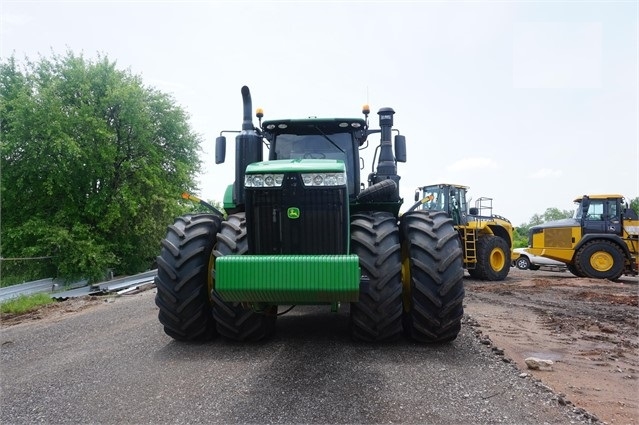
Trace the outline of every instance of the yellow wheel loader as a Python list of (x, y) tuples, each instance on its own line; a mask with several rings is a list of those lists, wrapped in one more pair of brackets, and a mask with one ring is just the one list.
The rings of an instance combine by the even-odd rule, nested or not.
[(510, 270), (513, 244), (513, 227), (510, 221), (504, 217), (492, 214), (492, 198), (482, 197), (476, 200), (474, 207), (468, 207), (469, 201), (466, 197), (469, 187), (461, 185), (444, 183), (429, 185), (417, 188), (415, 194), (415, 203), (408, 211), (418, 209), (428, 211), (432, 213), (443, 211), (449, 215), (458, 233), (463, 253), (463, 259), (464, 267), (473, 278), (490, 281), (500, 281), (506, 278)]

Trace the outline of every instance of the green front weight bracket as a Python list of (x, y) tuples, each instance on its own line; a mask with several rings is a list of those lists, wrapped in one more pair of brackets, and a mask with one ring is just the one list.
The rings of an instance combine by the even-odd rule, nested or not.
[(268, 256), (246, 255), (237, 256), (231, 255), (217, 258), (215, 262), (215, 290), (225, 302), (262, 302), (278, 304), (318, 304), (357, 301), (359, 296), (360, 272), (358, 255), (290, 255)]

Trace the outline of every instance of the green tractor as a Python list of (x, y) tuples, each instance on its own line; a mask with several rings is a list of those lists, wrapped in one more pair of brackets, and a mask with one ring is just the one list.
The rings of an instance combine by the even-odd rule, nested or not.
[[(279, 307), (302, 305), (326, 305), (336, 312), (342, 304), (350, 304), (349, 318), (351, 335), (356, 340), (374, 342), (395, 340), (403, 334), (419, 342), (444, 342), (454, 340), (460, 331), (463, 312), (463, 257), (458, 235), (451, 219), (445, 212), (420, 210), (399, 214), (401, 204), (397, 163), (406, 161), (406, 139), (393, 128), (393, 108), (383, 108), (378, 111), (380, 129), (369, 129), (367, 105), (363, 109), (364, 118), (316, 118), (271, 120), (262, 122), (263, 112), (257, 109), (258, 127), (253, 124), (250, 92), (246, 86), (241, 89), (243, 100), (243, 123), (235, 142), (235, 180), (224, 195), (225, 218), (220, 212), (189, 214), (178, 218), (168, 228), (158, 259), (156, 304), (159, 308), (159, 320), (168, 336), (181, 341), (207, 340), (218, 335), (237, 341), (258, 341), (274, 333)], [(368, 136), (380, 132), (381, 140), (375, 151), (376, 167), (368, 176), (366, 184), (361, 181), (359, 150), (368, 147)], [(216, 141), (216, 163), (225, 162), (226, 138), (221, 134)]]

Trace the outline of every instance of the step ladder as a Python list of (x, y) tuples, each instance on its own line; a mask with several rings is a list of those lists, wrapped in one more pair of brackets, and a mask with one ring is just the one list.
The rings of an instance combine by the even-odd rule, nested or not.
[(467, 228), (462, 228), (462, 237), (464, 253), (464, 267), (467, 269), (475, 269), (477, 262), (477, 253), (476, 249), (477, 233), (477, 229), (473, 228), (469, 228), (465, 227)]

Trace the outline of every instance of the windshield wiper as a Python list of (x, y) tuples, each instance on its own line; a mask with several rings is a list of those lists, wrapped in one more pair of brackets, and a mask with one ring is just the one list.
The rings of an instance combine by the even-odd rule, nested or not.
[(314, 128), (327, 140), (340, 151), (344, 154), (346, 154), (346, 152), (341, 148), (329, 137), (316, 125), (314, 125), (313, 128)]

